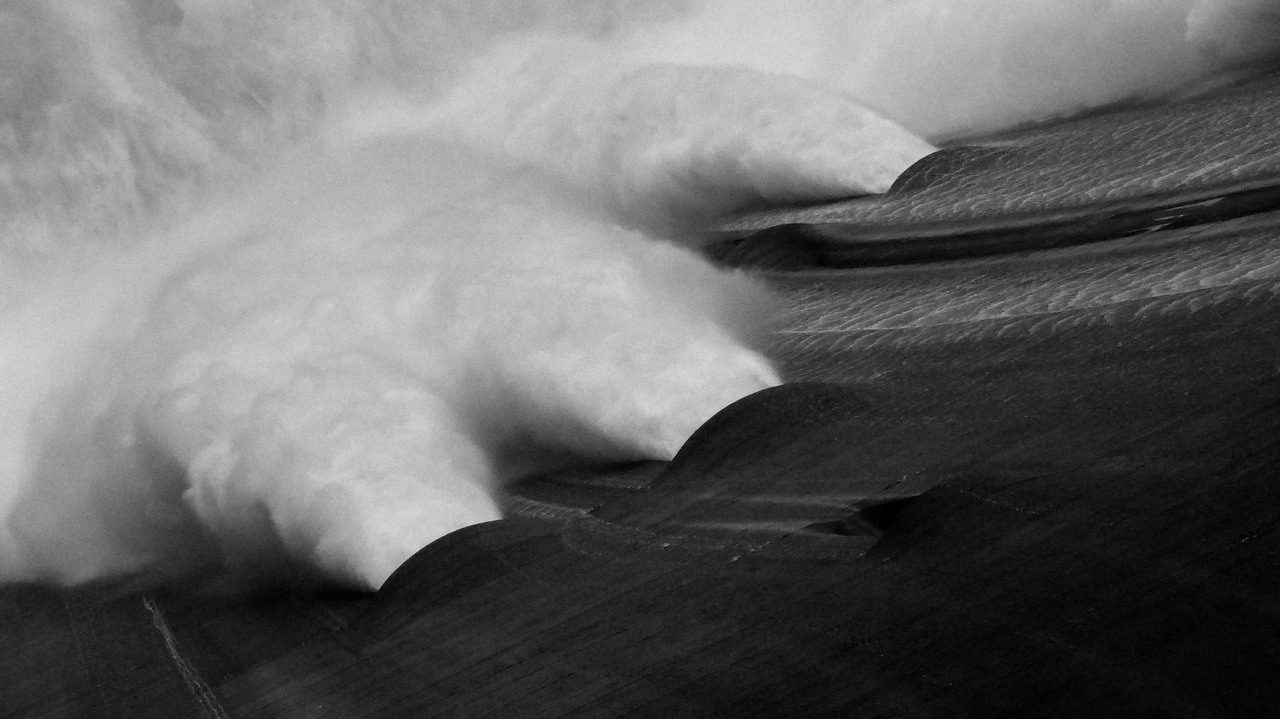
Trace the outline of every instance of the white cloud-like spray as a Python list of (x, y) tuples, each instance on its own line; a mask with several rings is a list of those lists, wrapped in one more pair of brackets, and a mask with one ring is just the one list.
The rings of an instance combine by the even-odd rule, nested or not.
[(155, 578), (222, 569), (248, 583), (308, 578), (374, 589), (415, 550), (456, 528), (498, 517), (500, 482), (548, 453), (592, 461), (670, 457), (696, 427), (725, 404), (778, 381), (772, 367), (750, 345), (767, 318), (770, 298), (747, 277), (715, 269), (683, 247), (715, 215), (761, 200), (805, 200), (879, 191), (932, 147), (865, 104), (924, 134), (974, 131), (1185, 85), (1239, 61), (1264, 59), (1275, 46), (1238, 31), (1276, 18), (1262, 3), (1025, 1), (525, 0), (516, 2), (325, 0), (15, 0), (0, 8), (0, 538), (0, 579), (74, 582), (139, 572)]

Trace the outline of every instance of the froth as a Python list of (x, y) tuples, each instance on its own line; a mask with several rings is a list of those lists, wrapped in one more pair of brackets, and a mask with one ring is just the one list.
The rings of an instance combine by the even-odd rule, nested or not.
[[(743, 277), (714, 270), (687, 252), (598, 218), (539, 172), (514, 171), (477, 153), (417, 135), (394, 134), (320, 152), (254, 186), (252, 194), (134, 250), (136, 260), (94, 272), (111, 291), (78, 295), (69, 283), (49, 289), (58, 306), (42, 310), (38, 321), (80, 317), (91, 330), (72, 340), (65, 326), (48, 334), (29, 368), (65, 344), (87, 350), (67, 371), (38, 377), (31, 415), (44, 417), (26, 487), (10, 522), (27, 569), (69, 581), (166, 562), (181, 570), (184, 559), (124, 539), (141, 535), (202, 549), (191, 556), (202, 563), (215, 558), (245, 577), (296, 566), (360, 586), (376, 586), (411, 552), (454, 529), (498, 517), (495, 461), (531, 445), (556, 448), (596, 460), (669, 457), (698, 425), (726, 403), (777, 381), (767, 362), (744, 345), (752, 318), (768, 298)], [(101, 501), (129, 489), (134, 502)]]
[(1267, 57), (1275, 45), (1235, 34), (1241, 13), (1272, 22), (1259, 3), (1066, 2), (780, 2), (773, 0), (447, 2), (119, 0), (77, 3), (25, 0), (0, 8), (0, 251), (0, 399), (0, 578), (76, 582), (127, 572), (162, 578), (200, 570), (253, 582), (296, 578), (375, 588), (413, 551), (456, 528), (498, 517), (501, 481), (550, 454), (588, 461), (671, 457), (693, 430), (724, 405), (779, 380), (752, 344), (767, 323), (771, 297), (750, 278), (713, 268), (691, 252), (701, 224), (742, 205), (877, 192), (933, 147), (914, 133), (973, 131), (1181, 85), (1237, 61)]

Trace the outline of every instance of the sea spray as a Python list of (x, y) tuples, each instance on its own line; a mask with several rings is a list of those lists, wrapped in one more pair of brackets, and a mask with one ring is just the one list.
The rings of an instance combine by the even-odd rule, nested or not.
[(715, 215), (760, 201), (817, 199), (885, 190), (901, 170), (933, 148), (918, 136), (980, 131), (1131, 97), (1154, 96), (1273, 54), (1275, 12), (1264, 2), (903, 1), (657, 0), (394, 1), (16, 0), (0, 8), (0, 305), (0, 578), (75, 582), (128, 573), (157, 580), (196, 572), (250, 583), (317, 580), (375, 589), (411, 552), (456, 528), (498, 517), (500, 483), (549, 452), (594, 461), (670, 457), (696, 427), (726, 403), (779, 381), (766, 359), (752, 349), (772, 300), (749, 278), (715, 269), (686, 249)]
[[(715, 270), (685, 251), (599, 219), (536, 171), (515, 171), (470, 151), (415, 135), (397, 135), (321, 152), (253, 187), (253, 195), (165, 234), (105, 271), (107, 290), (62, 303), (57, 312), (109, 329), (73, 340), (84, 354), (32, 411), (41, 417), (27, 492), (17, 503), (10, 524), (29, 566), (68, 582), (177, 561), (161, 545), (116, 547), (128, 538), (211, 531), (220, 562), (244, 577), (302, 568), (354, 585), (375, 586), (413, 551), (451, 530), (498, 517), (495, 481), (504, 471), (489, 459), (531, 445), (559, 448), (595, 460), (669, 457), (698, 425), (727, 402), (778, 381), (764, 359), (745, 346), (752, 315), (761, 315), (768, 299), (743, 277)], [(201, 545), (195, 537), (181, 536), (179, 546)], [(183, 490), (149, 492), (178, 483)]]

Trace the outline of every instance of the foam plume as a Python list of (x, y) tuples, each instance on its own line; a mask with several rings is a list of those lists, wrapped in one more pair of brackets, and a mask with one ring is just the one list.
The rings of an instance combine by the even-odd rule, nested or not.
[(758, 0), (293, 1), (133, 0), (16, 0), (0, 9), (0, 390), (0, 579), (75, 582), (133, 573), (158, 580), (198, 572), (252, 583), (292, 578), (375, 588), (412, 552), (454, 529), (499, 517), (500, 483), (550, 453), (595, 461), (670, 457), (697, 426), (726, 404), (779, 380), (753, 343), (766, 324), (772, 299), (751, 278), (713, 268), (691, 251), (699, 227), (723, 213), (761, 201), (812, 200), (884, 190), (904, 168), (933, 149), (925, 137), (977, 132), (1132, 97), (1155, 96), (1275, 55), (1276, 10), (1261, 1), (905, 0), (849, 2)]

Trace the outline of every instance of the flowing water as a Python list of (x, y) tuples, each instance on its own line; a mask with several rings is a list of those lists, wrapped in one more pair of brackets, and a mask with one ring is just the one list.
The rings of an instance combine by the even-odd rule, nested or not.
[(496, 495), (504, 478), (548, 462), (667, 458), (714, 411), (779, 379), (752, 343), (767, 326), (771, 297), (747, 277), (712, 268), (692, 251), (699, 227), (724, 212), (759, 201), (818, 199), (885, 190), (902, 169), (933, 149), (926, 140), (984, 131), (1135, 97), (1163, 96), (1274, 55), (1280, 12), (1269, 0), (437, 0), (11, 0), (0, 5), (0, 545), (0, 579), (78, 582), (108, 576), (230, 575), (244, 583), (321, 580), (374, 589), (415, 550), (457, 528), (500, 517)]

